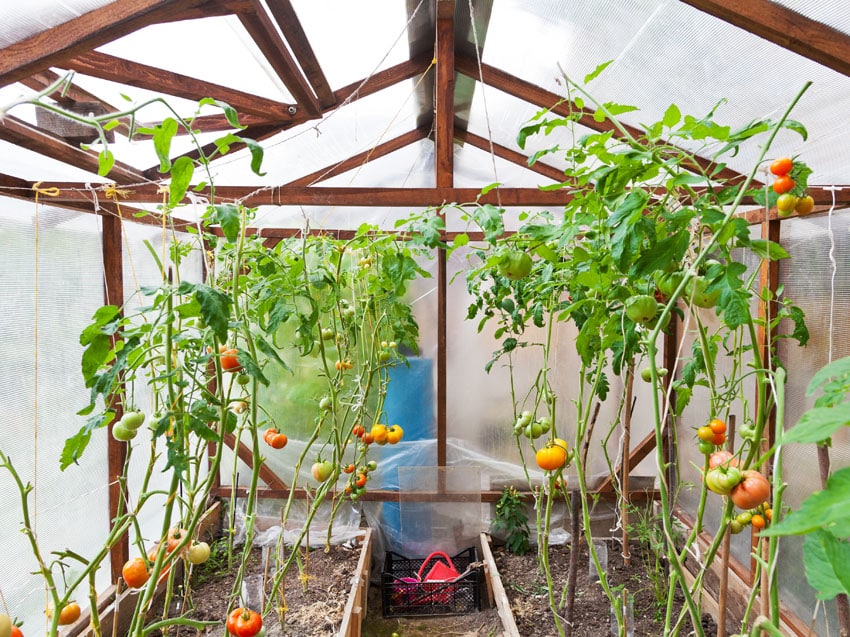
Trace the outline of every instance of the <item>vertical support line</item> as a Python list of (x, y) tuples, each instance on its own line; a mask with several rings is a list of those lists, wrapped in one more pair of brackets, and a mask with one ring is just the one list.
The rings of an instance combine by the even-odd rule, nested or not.
[[(102, 256), (105, 277), (104, 282), (104, 302), (108, 305), (115, 305), (121, 308), (124, 300), (122, 230), (120, 218), (105, 213), (102, 217), (102, 232), (101, 236)], [(111, 434), (113, 425), (123, 414), (123, 403), (114, 400), (113, 405), (117, 415), (109, 427), (109, 434), (107, 438), (108, 468), (108, 501), (110, 526), (116, 518), (122, 498), (121, 487), (119, 481), (126, 459), (126, 445), (115, 440)], [(125, 534), (110, 548), (111, 575), (114, 583), (122, 576), (122, 567), (129, 557), (129, 537)], [(113, 335), (113, 345), (121, 338), (120, 333)]]
[[(662, 383), (665, 396), (670, 396), (666, 411), (665, 434), (663, 438), (663, 445), (662, 454), (666, 468), (659, 468), (665, 470), (665, 476), (668, 486), (678, 484), (678, 474), (676, 468), (676, 433), (675, 429), (676, 397), (675, 393), (669, 393), (670, 386), (677, 369), (677, 346), (680, 330), (678, 316), (673, 312), (667, 332), (663, 332), (662, 366), (669, 370)], [(668, 505), (671, 512), (674, 507), (676, 495), (675, 490), (668, 488)]]
[[(454, 96), (455, 75), (454, 52), (454, 24), (455, 0), (437, 0), (436, 40), (435, 51), (436, 64), (435, 83), (435, 152), (436, 184), (438, 188), (453, 188)], [(437, 467), (446, 467), (447, 417), (447, 257), (445, 248), (438, 248), (437, 263), (438, 306), (437, 329)], [(438, 213), (445, 222), (445, 211), (441, 208)]]

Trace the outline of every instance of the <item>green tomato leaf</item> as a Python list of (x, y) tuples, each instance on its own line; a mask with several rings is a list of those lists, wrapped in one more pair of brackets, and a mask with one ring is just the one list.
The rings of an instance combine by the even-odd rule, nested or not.
[(662, 124), (666, 127), (671, 128), (681, 121), (681, 112), (676, 104), (671, 104), (667, 109), (662, 119)]
[(812, 532), (825, 527), (834, 534), (843, 537), (850, 535), (850, 509), (847, 505), (850, 500), (850, 466), (831, 474), (824, 489), (813, 493), (803, 501), (800, 507), (769, 527), (759, 532), (761, 536), (799, 535)]
[(782, 246), (775, 242), (763, 239), (755, 239), (749, 242), (749, 246), (752, 251), (762, 258), (772, 261), (783, 259), (790, 258), (789, 254)]
[(806, 577), (810, 585), (816, 592), (818, 599), (825, 600), (833, 599), (838, 594), (850, 592), (850, 584), (846, 565), (850, 563), (850, 544), (838, 541), (834, 536), (824, 530), (818, 530), (808, 535), (805, 539), (803, 546), (804, 553), (803, 558)]
[(110, 171), (114, 165), (115, 161), (115, 157), (111, 151), (107, 149), (103, 149), (98, 155), (98, 175), (102, 176), (106, 176)]
[(251, 155), (251, 170), (258, 176), (263, 176), (267, 173), (261, 171), (261, 168), (264, 157), (264, 150), (262, 146), (254, 140), (249, 138), (238, 137), (247, 147)]
[(178, 124), (176, 120), (169, 117), (153, 128), (153, 142), (155, 151), (160, 163), (159, 172), (164, 173), (168, 172), (171, 167), (170, 150), (171, 143), (178, 130)]
[(589, 74), (584, 77), (584, 84), (588, 84), (602, 73), (608, 66), (614, 62), (613, 58), (612, 60), (607, 61), (600, 64)]
[(229, 203), (214, 205), (211, 211), (211, 221), (221, 227), (226, 239), (231, 243), (235, 242), (240, 231), (241, 221), (239, 209), (237, 205)]
[(91, 432), (88, 428), (84, 427), (75, 435), (66, 439), (63, 449), (60, 455), (60, 470), (64, 471), (72, 464), (76, 464), (79, 459), (87, 447), (91, 439)]
[(842, 405), (831, 407), (814, 407), (805, 412), (793, 427), (785, 432), (782, 438), (783, 444), (796, 443), (815, 443), (825, 440), (830, 437), (839, 429), (844, 426), (850, 425), (850, 409)]
[[(232, 300), (227, 294), (203, 284), (188, 284), (193, 286), (195, 299), (200, 303), (201, 316), (208, 326), (212, 328), (219, 341), (225, 342), (227, 338)], [(188, 283), (184, 282), (179, 286), (183, 289)]]
[(194, 161), (190, 158), (186, 156), (179, 156), (173, 163), (171, 169), (171, 179), (169, 187), (169, 205), (173, 207), (179, 204), (185, 195), (192, 178), (194, 170)]
[(295, 373), (293, 371), (278, 354), (277, 350), (259, 335), (254, 335), (254, 340), (256, 345), (259, 350), (271, 359), (278, 363), (283, 369), (291, 373)]
[(797, 133), (802, 137), (803, 141), (806, 141), (808, 137), (807, 130), (803, 124), (796, 120), (786, 119), (783, 123), (783, 127)]
[[(819, 389), (826, 389), (827, 385), (833, 382), (837, 379), (846, 383), (850, 382), (850, 356), (837, 360), (825, 366), (815, 373), (809, 383), (806, 393), (807, 396), (811, 396)], [(838, 390), (843, 394), (843, 389)]]

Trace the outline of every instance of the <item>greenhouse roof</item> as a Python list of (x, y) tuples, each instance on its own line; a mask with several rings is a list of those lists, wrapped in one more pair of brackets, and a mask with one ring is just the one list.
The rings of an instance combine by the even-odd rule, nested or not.
[[(207, 145), (233, 127), (216, 107), (198, 108), (198, 101), (209, 96), (235, 107), (245, 127), (238, 135), (258, 141), (264, 149), (263, 175), (252, 173), (247, 150), (234, 143), (231, 153), (211, 163), (218, 194), (258, 207), (257, 225), (266, 228), (300, 228), (307, 216), (312, 227), (351, 228), (363, 221), (387, 224), (411, 210), (452, 201), (472, 201), (484, 186), (501, 184), (489, 197), (507, 207), (557, 206), (567, 194), (538, 188), (563, 179), (563, 158), (550, 153), (529, 169), (527, 157), (554, 142), (542, 136), (520, 148), (516, 134), (537, 112), (568, 98), (566, 76), (580, 81), (605, 61), (613, 61), (588, 87), (595, 100), (638, 106), (620, 117), (633, 128), (660, 118), (671, 103), (698, 118), (714, 110), (716, 119), (735, 128), (754, 120), (779, 118), (807, 81), (813, 82), (791, 115), (808, 129), (807, 141), (792, 131), (781, 130), (774, 145), (775, 154), (801, 155), (814, 172), (809, 181), (818, 204), (830, 204), (836, 186), (848, 184), (850, 135), (850, 17), (843, 0), (802, 1), (662, 0), (372, 0), (366, 3), (313, 0), (33, 0), (0, 6), (0, 108), (52, 86), (65, 77), (64, 92), (50, 95), (62, 109), (87, 114), (111, 113), (164, 96), (138, 111), (138, 122), (158, 122), (173, 112), (193, 120), (200, 142)], [(33, 199), (35, 181), (62, 186), (55, 204), (88, 212), (110, 204), (97, 188), (111, 182), (130, 192), (126, 208), (155, 208), (163, 176), (151, 142), (117, 135), (110, 147), (118, 161), (106, 178), (97, 176), (97, 143), (85, 150), (69, 121), (28, 103), (10, 108), (0, 128), (0, 212), (16, 199)], [(731, 159), (728, 168), (743, 174), (751, 171), (760, 151), (755, 141)], [(590, 108), (573, 135), (612, 126), (594, 119)], [(193, 152), (189, 137), (183, 134), (172, 145), (171, 156)], [(174, 214), (192, 221), (192, 204)], [(850, 189), (837, 192), (840, 204), (850, 202)]]

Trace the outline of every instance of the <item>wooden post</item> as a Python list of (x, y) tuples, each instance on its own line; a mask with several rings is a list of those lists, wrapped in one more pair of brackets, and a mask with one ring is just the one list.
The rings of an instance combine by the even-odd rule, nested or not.
[[(100, 217), (102, 221), (102, 257), (105, 277), (104, 284), (104, 304), (122, 307), (124, 303), (123, 278), (123, 252), (121, 218), (105, 214)], [(110, 525), (114, 523), (123, 497), (118, 479), (121, 476), (126, 459), (126, 444), (117, 442), (111, 435), (113, 425), (123, 414), (124, 404), (119, 400), (113, 400), (113, 406), (116, 411), (116, 417), (109, 426), (107, 447), (108, 459), (108, 501)], [(117, 582), (122, 575), (122, 567), (129, 557), (129, 539), (126, 534), (117, 540), (110, 550), (111, 573), (112, 581)], [(120, 339), (120, 333), (112, 337), (114, 347), (116, 341)]]
[(628, 461), (630, 453), (630, 428), (632, 412), (632, 401), (634, 374), (634, 362), (630, 361), (627, 370), (626, 384), (625, 407), (623, 418), (623, 439), (622, 446), (621, 483), (620, 503), (621, 507), (622, 542), (622, 554), (625, 567), (630, 566), (630, 555), (628, 526), (629, 520), (629, 483), (630, 465)]

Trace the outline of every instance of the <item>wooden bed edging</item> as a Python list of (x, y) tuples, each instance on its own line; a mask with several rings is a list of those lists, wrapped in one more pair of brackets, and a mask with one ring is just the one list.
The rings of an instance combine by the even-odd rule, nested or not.
[(488, 590), (491, 602), (495, 602), (503, 627), (505, 637), (521, 637), (515, 622), (507, 595), (502, 584), (489, 544), (489, 538), (487, 534), (482, 532), (479, 537), (480, 538), (481, 558), (484, 562), (484, 566)]
[(366, 528), (364, 533), (360, 538), (362, 543), (361, 552), (356, 571), (352, 579), (352, 587), (344, 610), (342, 622), (337, 637), (361, 637), (362, 621), (366, 614), (372, 551), (372, 528)]

